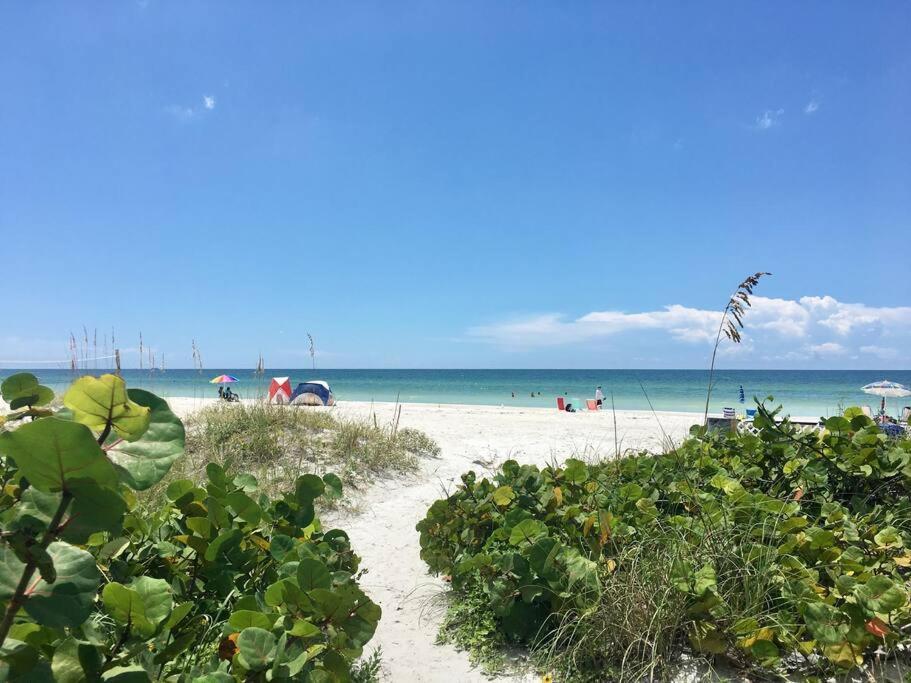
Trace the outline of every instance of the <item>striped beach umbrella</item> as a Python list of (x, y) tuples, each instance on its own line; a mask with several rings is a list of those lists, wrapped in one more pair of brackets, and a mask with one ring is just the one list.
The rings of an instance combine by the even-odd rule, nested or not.
[(238, 380), (237, 378), (231, 375), (226, 374), (222, 374), (215, 377), (209, 383), (218, 384), (223, 384), (237, 382)]
[(871, 383), (861, 388), (863, 392), (879, 396), (886, 398), (890, 397), (894, 398), (911, 396), (911, 389), (901, 384), (886, 380)]
[(911, 396), (911, 389), (901, 384), (883, 379), (882, 381), (871, 383), (861, 388), (864, 393), (875, 395), (882, 397), (880, 412), (885, 416), (885, 398), (895, 398)]

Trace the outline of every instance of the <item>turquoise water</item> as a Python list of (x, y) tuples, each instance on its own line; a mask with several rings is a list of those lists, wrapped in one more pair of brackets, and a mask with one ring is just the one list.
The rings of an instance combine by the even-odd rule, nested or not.
[[(373, 370), (331, 369), (312, 371), (305, 369), (285, 369), (267, 370), (265, 378), (258, 378), (251, 369), (212, 368), (199, 373), (193, 370), (142, 371), (126, 370), (122, 373), (129, 385), (141, 387), (165, 396), (203, 397), (216, 395), (216, 388), (207, 380), (219, 373), (233, 374), (240, 379), (232, 388), (243, 397), (263, 396), (271, 376), (290, 376), (293, 383), (322, 378), (330, 383), (338, 400), (423, 402), (550, 407), (555, 405), (555, 397), (565, 395), (576, 403), (592, 397), (596, 386), (600, 384), (609, 400), (612, 392), (617, 409), (649, 409), (649, 399), (655, 410), (702, 412), (704, 406), (708, 372), (699, 370)], [(811, 371), (717, 370), (711, 409), (719, 412), (724, 406), (738, 408), (738, 387), (743, 384), (748, 408), (754, 395), (761, 398), (771, 395), (792, 415), (821, 416), (836, 414), (841, 406), (866, 404), (877, 407), (880, 398), (863, 394), (859, 387), (885, 378), (911, 386), (911, 371)], [(70, 383), (74, 376), (70, 370), (31, 370), (46, 384), (59, 391)], [(894, 415), (903, 405), (911, 405), (911, 398), (887, 400), (887, 408)], [(22, 370), (0, 370), (1, 378)]]

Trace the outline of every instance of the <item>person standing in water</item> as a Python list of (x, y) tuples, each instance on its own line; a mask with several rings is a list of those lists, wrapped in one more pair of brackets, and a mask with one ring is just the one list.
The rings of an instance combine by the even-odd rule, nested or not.
[(599, 385), (596, 389), (595, 393), (595, 397), (596, 403), (599, 409), (603, 406), (604, 396), (601, 385)]

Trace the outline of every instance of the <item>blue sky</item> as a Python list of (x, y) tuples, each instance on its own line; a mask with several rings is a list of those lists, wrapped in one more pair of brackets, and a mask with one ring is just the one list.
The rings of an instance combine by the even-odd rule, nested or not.
[(209, 366), (251, 366), (261, 351), (271, 367), (307, 365), (306, 331), (313, 332), (324, 367), (704, 367), (716, 311), (739, 280), (753, 270), (771, 270), (741, 348), (727, 347), (720, 364), (730, 367), (911, 367), (911, 270), (907, 259), (911, 221), (911, 58), (908, 3), (337, 3), (148, 2), (94, 3), (4, 3), (0, 9), (0, 225), (5, 293), (0, 360), (65, 358), (69, 330), (114, 328), (129, 362), (139, 334), (174, 366), (190, 366), (190, 339), (196, 338)]

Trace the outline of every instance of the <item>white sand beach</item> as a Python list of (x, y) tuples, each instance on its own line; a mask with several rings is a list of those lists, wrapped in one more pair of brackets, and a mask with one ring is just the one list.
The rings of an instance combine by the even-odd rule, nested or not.
[[(434, 642), (443, 609), (444, 582), (428, 575), (419, 553), (419, 539), (415, 526), (433, 501), (455, 488), (461, 474), (471, 469), (481, 474), (511, 458), (523, 463), (541, 464), (574, 456), (586, 459), (612, 457), (616, 449), (660, 449), (665, 437), (680, 441), (700, 416), (693, 413), (652, 413), (641, 411), (616, 411), (616, 441), (612, 411), (567, 413), (552, 409), (403, 403), (399, 426), (420, 429), (437, 441), (442, 450), (439, 458), (424, 460), (417, 475), (378, 482), (359, 501), (360, 512), (324, 521), (345, 529), (368, 571), (361, 583), (383, 610), (382, 621), (369, 647), (382, 647), (385, 680), (416, 682), (484, 681), (488, 679), (470, 665), (467, 654)], [(342, 416), (367, 419), (374, 412), (379, 422), (389, 424), (394, 417), (394, 403), (343, 402), (329, 409)], [(170, 398), (168, 403), (183, 417), (213, 400), (209, 399)]]

